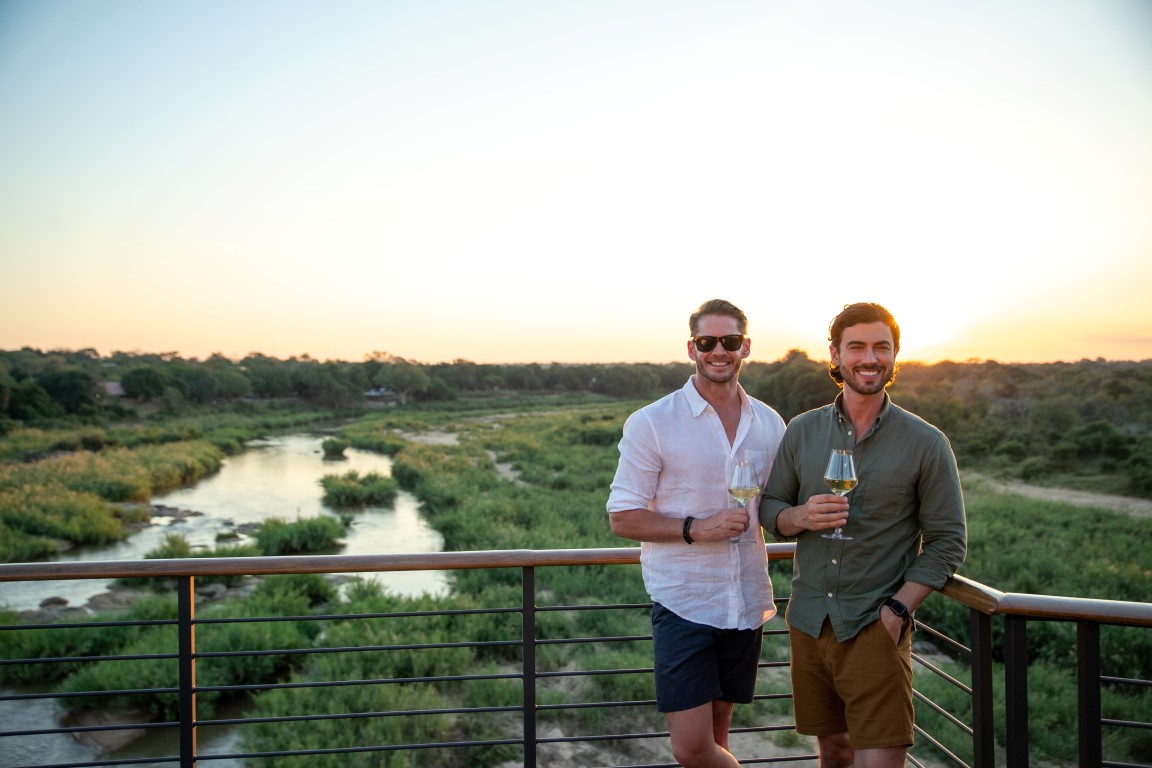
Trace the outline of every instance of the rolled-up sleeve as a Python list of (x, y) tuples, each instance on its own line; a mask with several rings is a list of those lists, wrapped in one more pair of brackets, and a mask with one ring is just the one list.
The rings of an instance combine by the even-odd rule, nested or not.
[(646, 414), (641, 411), (631, 415), (625, 422), (622, 438), (619, 444), (620, 457), (616, 473), (610, 488), (607, 509), (608, 513), (650, 508), (655, 495), (660, 474), (661, 464), (654, 432)]
[(783, 510), (796, 505), (800, 482), (796, 468), (795, 441), (790, 439), (789, 433), (786, 431), (779, 450), (776, 456), (759, 505), (758, 514), (761, 526), (778, 541), (793, 541), (796, 537), (788, 537), (781, 534), (776, 525), (778, 516)]
[(905, 580), (930, 586), (936, 589), (941, 589), (964, 561), (967, 547), (967, 531), (965, 507), (955, 456), (946, 438), (941, 434), (933, 451), (926, 453), (922, 462), (919, 487), (919, 519), (923, 540), (922, 551), (905, 572)]

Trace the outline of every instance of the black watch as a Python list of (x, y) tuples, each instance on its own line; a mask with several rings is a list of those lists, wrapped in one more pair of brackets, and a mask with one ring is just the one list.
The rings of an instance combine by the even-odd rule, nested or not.
[(902, 602), (894, 598), (889, 597), (884, 603), (892, 612), (903, 620), (910, 618), (910, 612), (907, 606)]

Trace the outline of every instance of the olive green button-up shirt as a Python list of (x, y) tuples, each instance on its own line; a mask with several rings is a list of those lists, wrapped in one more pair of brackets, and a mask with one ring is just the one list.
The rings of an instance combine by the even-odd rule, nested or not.
[[(791, 597), (787, 613), (787, 624), (817, 638), (827, 617), (839, 641), (848, 640), (878, 617), (880, 607), (906, 580), (940, 589), (965, 558), (967, 534), (965, 509), (955, 458), (947, 438), (939, 429), (898, 406), (886, 394), (884, 404), (874, 424), (858, 442), (851, 421), (842, 414), (840, 394), (835, 403), (798, 415), (789, 423), (759, 506), (760, 523), (780, 541), (797, 541)], [(796, 537), (783, 537), (776, 527), (777, 516), (783, 509), (805, 503), (812, 495), (830, 493), (822, 475), (833, 448), (852, 449), (859, 483), (848, 496), (850, 510), (844, 532), (851, 540), (837, 541), (821, 537), (826, 531), (803, 531)]]

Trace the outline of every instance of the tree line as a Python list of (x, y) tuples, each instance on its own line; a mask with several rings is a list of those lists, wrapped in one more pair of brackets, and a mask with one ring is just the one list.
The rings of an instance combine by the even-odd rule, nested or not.
[[(203, 361), (170, 353), (116, 352), (104, 357), (92, 349), (43, 351), (27, 348), (0, 352), (0, 436), (18, 425), (50, 425), (61, 421), (97, 423), (137, 417), (139, 408), (172, 417), (192, 408), (223, 407), (248, 400), (292, 399), (330, 409), (364, 407), (369, 392), (384, 393), (398, 404), (449, 400), (494, 392), (534, 394), (586, 392), (613, 398), (651, 399), (682, 386), (692, 369), (689, 363), (544, 364), (480, 364), (461, 359), (430, 365), (375, 351), (360, 361), (319, 361), (306, 355), (283, 360), (255, 353), (234, 361), (216, 353)], [(1152, 361), (1096, 361), (1012, 364), (989, 361), (903, 363), (891, 392), (895, 401), (940, 427), (949, 437), (961, 462), (1031, 481), (1067, 481), (1145, 496), (1152, 496)], [(785, 419), (830, 401), (838, 391), (827, 374), (827, 364), (793, 349), (776, 362), (747, 362), (741, 379), (748, 392), (775, 407)], [(123, 396), (110, 396), (109, 383), (117, 384)]]

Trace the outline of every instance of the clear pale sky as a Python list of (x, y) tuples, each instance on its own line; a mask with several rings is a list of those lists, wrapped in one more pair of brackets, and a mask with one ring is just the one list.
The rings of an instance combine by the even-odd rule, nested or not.
[(994, 359), (1004, 362), (1152, 358), (1152, 3), (1147, 0), (573, 0), (562, 2), (499, 0), (197, 0), (1, 0), (0, 5), (0, 347), (243, 355), (359, 360), (375, 349), (421, 362), (662, 362), (686, 359), (687, 315), (706, 298), (727, 297), (749, 314), (754, 360), (774, 361), (794, 347), (827, 360), (827, 322), (846, 303), (868, 299), (888, 305), (904, 328), (903, 360)]

